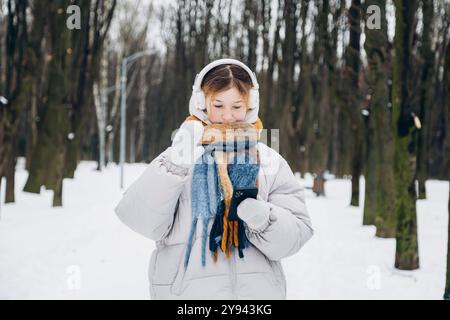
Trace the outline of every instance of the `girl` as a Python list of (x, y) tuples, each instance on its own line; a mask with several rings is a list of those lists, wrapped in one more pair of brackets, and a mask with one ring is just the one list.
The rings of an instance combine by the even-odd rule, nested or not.
[[(157, 242), (150, 260), (149, 269), (150, 295), (152, 299), (286, 299), (286, 279), (280, 260), (296, 253), (314, 234), (305, 203), (303, 189), (285, 160), (280, 154), (260, 141), (262, 124), (258, 116), (259, 105), (258, 86), (255, 74), (242, 62), (232, 59), (219, 59), (207, 65), (196, 77), (189, 108), (190, 113), (175, 135), (171, 146), (153, 160), (139, 179), (128, 188), (115, 210), (121, 221), (137, 232)], [(245, 199), (234, 209), (232, 197), (243, 188), (257, 188), (257, 197)]]

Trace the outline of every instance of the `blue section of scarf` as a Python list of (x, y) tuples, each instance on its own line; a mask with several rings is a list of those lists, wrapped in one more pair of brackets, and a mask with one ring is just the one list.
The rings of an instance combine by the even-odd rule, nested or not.
[[(256, 145), (258, 141), (254, 141), (246, 139), (241, 141), (231, 141), (212, 143), (204, 146), (205, 150), (203, 154), (194, 165), (192, 181), (192, 221), (184, 262), (185, 268), (188, 264), (197, 223), (200, 219), (203, 226), (201, 260), (203, 267), (206, 263), (206, 246), (208, 225), (210, 220), (215, 220), (216, 231), (210, 241), (210, 250), (214, 251), (220, 246), (221, 234), (217, 229), (223, 218), (224, 206), (224, 194), (221, 185), (214, 153), (217, 150), (228, 152), (235, 152), (227, 166), (229, 178), (232, 183), (233, 188), (256, 187), (256, 181), (259, 171), (259, 165), (256, 159), (250, 156), (246, 150)], [(248, 246), (248, 242), (245, 237), (242, 221), (240, 221), (239, 256), (243, 258), (242, 249)], [(212, 235), (214, 230), (210, 230)]]

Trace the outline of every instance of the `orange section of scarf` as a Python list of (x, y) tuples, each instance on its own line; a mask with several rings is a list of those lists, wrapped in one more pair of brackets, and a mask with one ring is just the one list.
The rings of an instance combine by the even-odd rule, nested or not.
[[(190, 116), (186, 117), (185, 121), (194, 120), (200, 121), (204, 126), (208, 125), (202, 121), (197, 117), (193, 115), (188, 115)], [(260, 130), (263, 129), (263, 125), (262, 122), (258, 116), (256, 123), (255, 121), (253, 124), (255, 127), (256, 128)]]

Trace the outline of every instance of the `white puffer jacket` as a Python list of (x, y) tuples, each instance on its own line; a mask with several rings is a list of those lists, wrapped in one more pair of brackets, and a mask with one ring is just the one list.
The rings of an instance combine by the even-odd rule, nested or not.
[[(150, 295), (152, 299), (286, 299), (286, 279), (280, 260), (297, 252), (314, 234), (305, 203), (303, 189), (287, 163), (275, 150), (260, 142), (258, 146), (261, 164), (259, 175), (259, 197), (270, 205), (270, 220), (258, 230), (245, 229), (251, 245), (244, 250), (244, 258), (239, 258), (237, 250), (233, 250), (231, 260), (219, 250), (217, 263), (214, 263), (207, 247), (206, 266), (201, 266), (201, 241), (202, 225), (198, 222), (188, 266), (184, 268), (183, 261), (191, 223), (191, 189), (192, 169), (185, 169), (170, 162), (167, 156), (171, 146), (154, 159), (139, 178), (126, 190), (122, 199), (114, 210), (122, 222), (138, 233), (156, 241), (156, 248), (151, 256), (149, 268)], [(211, 230), (212, 221), (208, 224)]]

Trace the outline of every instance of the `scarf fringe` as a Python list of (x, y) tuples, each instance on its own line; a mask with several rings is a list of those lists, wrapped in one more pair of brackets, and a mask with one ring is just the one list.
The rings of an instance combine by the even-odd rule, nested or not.
[(192, 221), (190, 232), (187, 246), (185, 254), (184, 266), (187, 267), (189, 260), (191, 249), (192, 249), (193, 239), (195, 232), (197, 220), (197, 218), (195, 215)]

